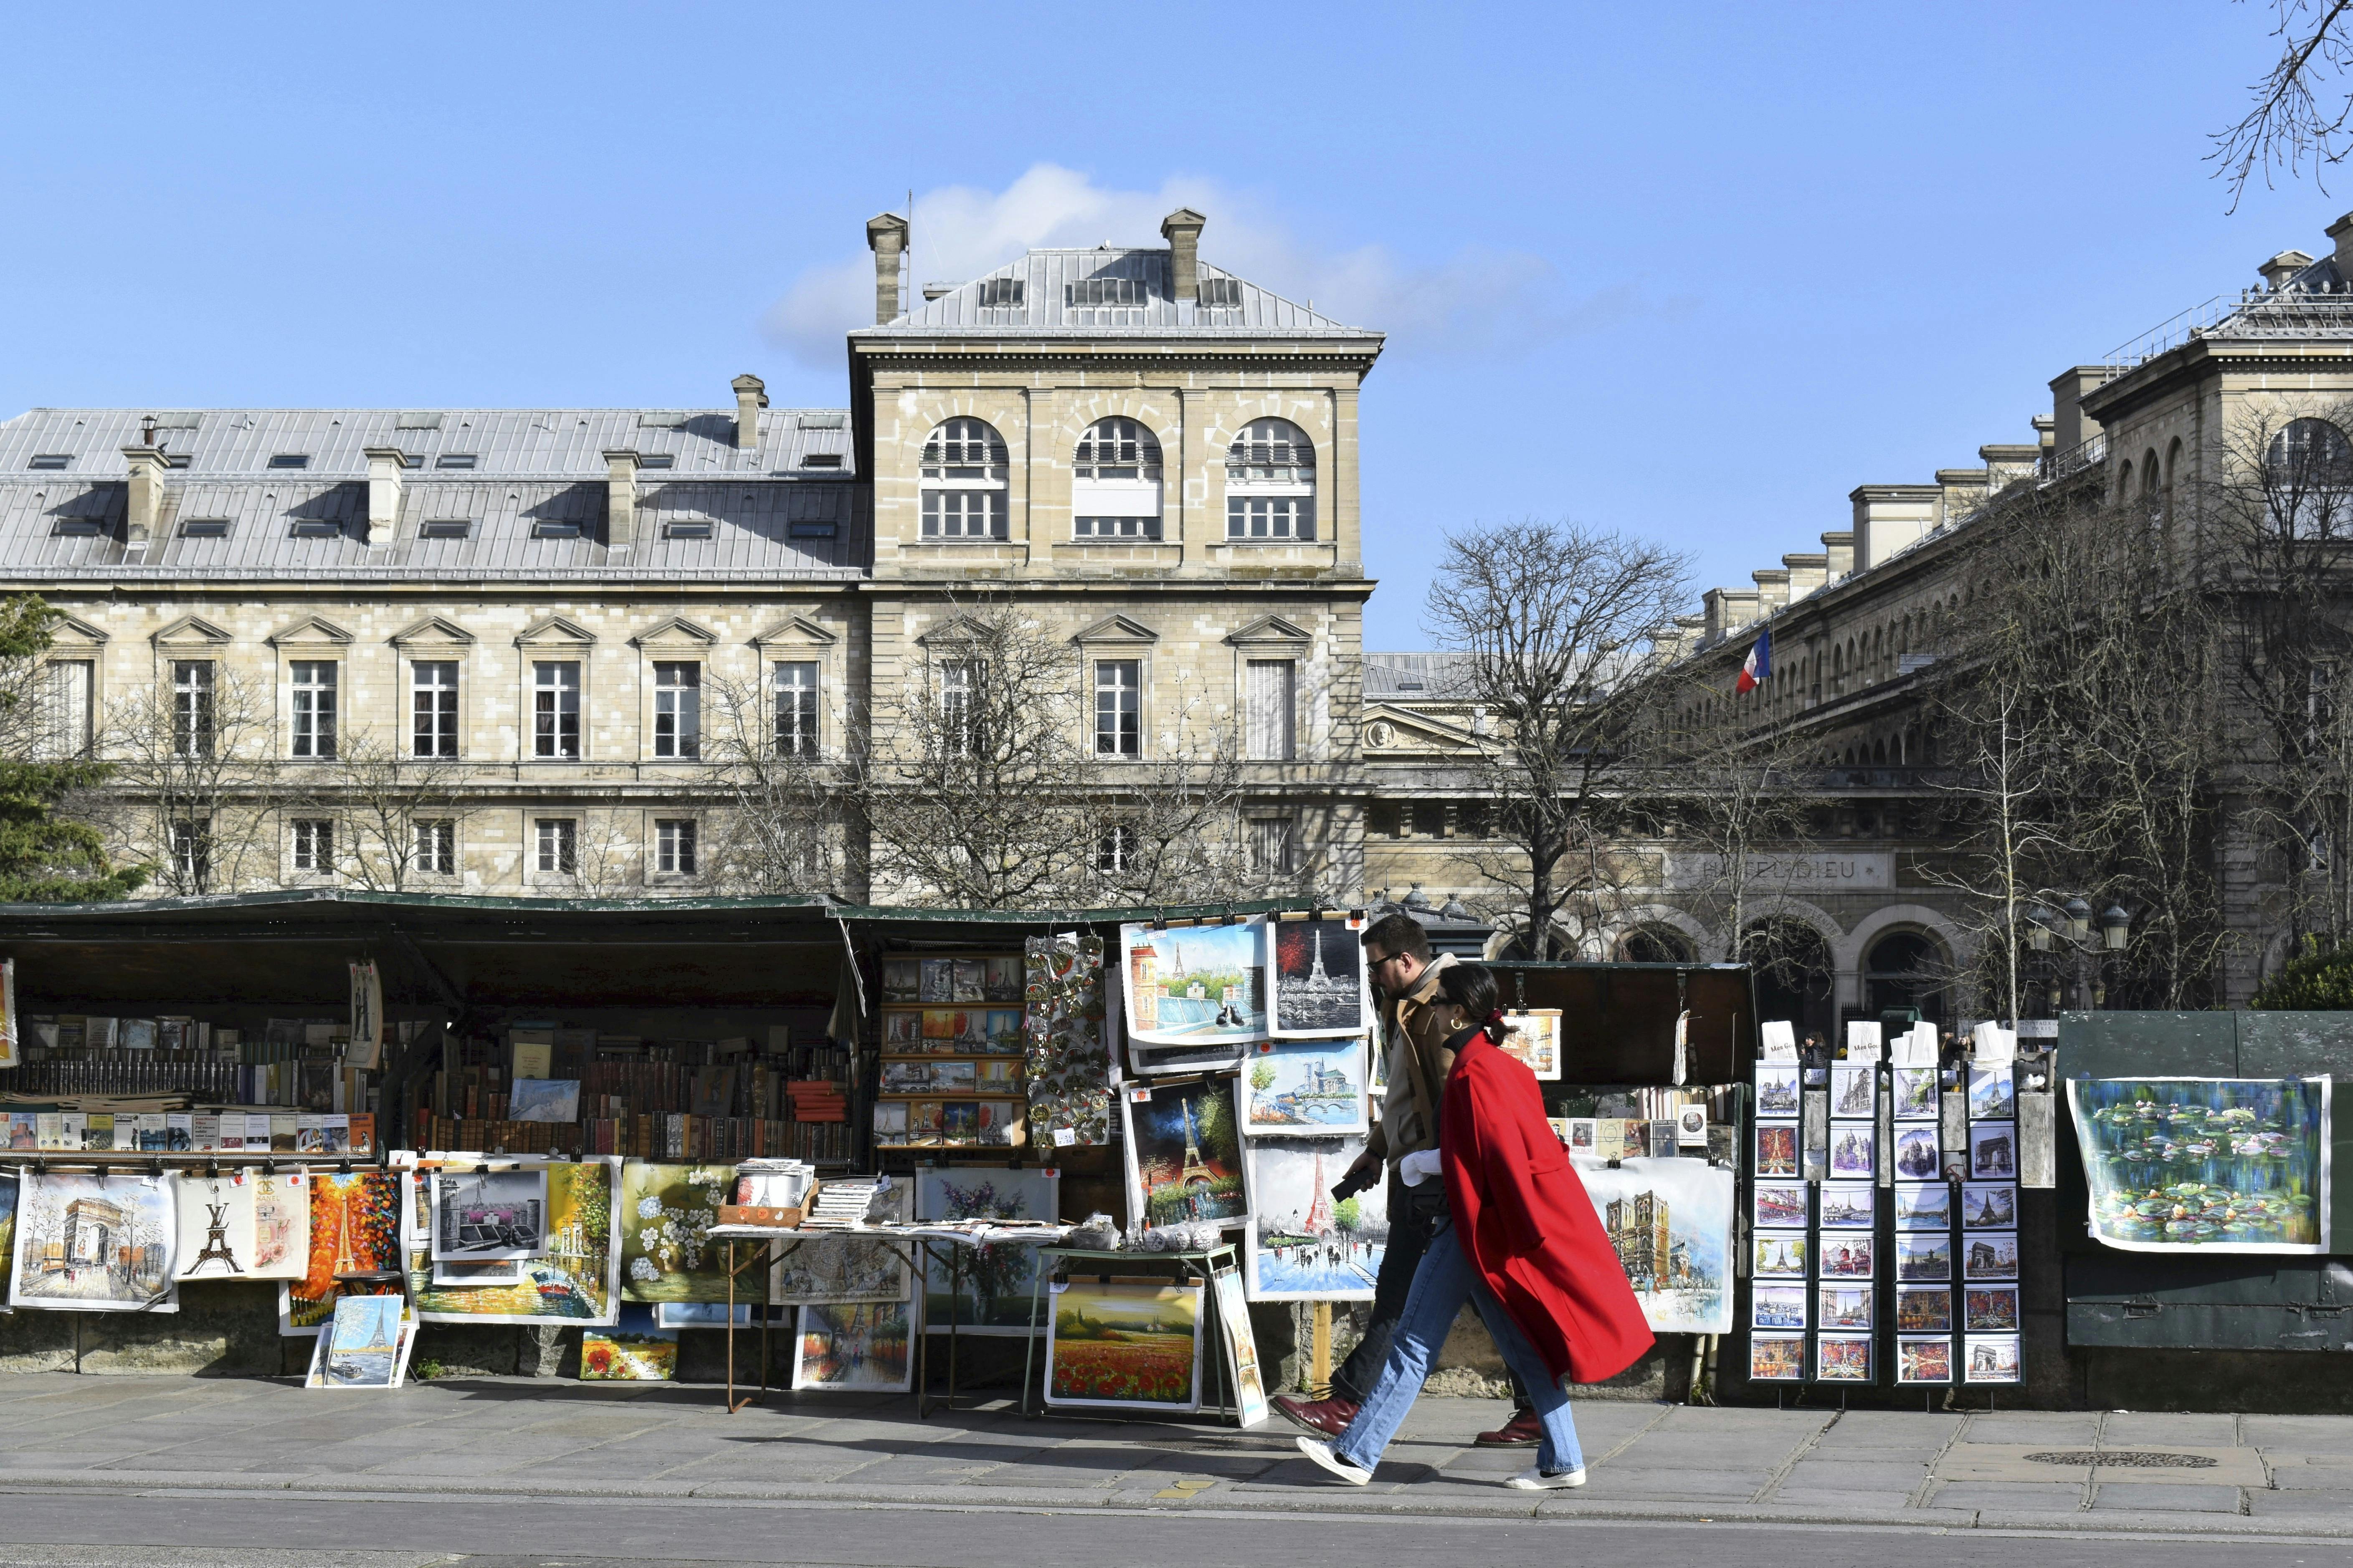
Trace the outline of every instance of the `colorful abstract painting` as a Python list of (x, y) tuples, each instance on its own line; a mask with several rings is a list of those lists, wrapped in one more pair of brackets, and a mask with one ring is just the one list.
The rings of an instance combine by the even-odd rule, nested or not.
[[(2068, 1094), (2089, 1189), (2092, 1235), (2109, 1247), (2141, 1252), (2327, 1253), (2329, 1249), (2331, 1079), (2069, 1079)], [(1978, 1159), (1973, 1148), (1973, 1176), (2011, 1174)]]
[(280, 1328), (282, 1334), (314, 1334), (332, 1317), (335, 1300), (344, 1293), (335, 1276), (401, 1268), (400, 1185), (404, 1173), (369, 1169), (349, 1173), (313, 1172), (309, 1184), (311, 1206), (309, 1266), (301, 1279), (280, 1286)]

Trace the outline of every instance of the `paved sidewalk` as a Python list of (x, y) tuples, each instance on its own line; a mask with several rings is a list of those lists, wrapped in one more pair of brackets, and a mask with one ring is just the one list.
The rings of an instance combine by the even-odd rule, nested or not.
[(727, 1499), (926, 1507), (1114, 1508), (1625, 1519), (2209, 1533), (2353, 1537), (2353, 1417), (2040, 1413), (1956, 1415), (1724, 1409), (1587, 1402), (1576, 1412), (1592, 1479), (1580, 1492), (1526, 1495), (1498, 1484), (1533, 1452), (1472, 1450), (1468, 1438), (1507, 1414), (1495, 1401), (1425, 1398), (1369, 1488), (1342, 1486), (1299, 1457), (1280, 1417), (1249, 1433), (1210, 1426), (1022, 1418), (1001, 1401), (917, 1422), (911, 1399), (779, 1394), (731, 1418), (712, 1388), (498, 1379), (440, 1382), (383, 1394), (306, 1392), (290, 1381), (38, 1374), (0, 1380), (0, 1490), (56, 1488)]

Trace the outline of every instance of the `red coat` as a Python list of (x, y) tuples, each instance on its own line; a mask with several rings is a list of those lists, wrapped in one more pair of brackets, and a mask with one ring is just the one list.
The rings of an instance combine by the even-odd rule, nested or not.
[(1449, 1205), (1458, 1237), (1472, 1267), (1556, 1378), (1566, 1374), (1580, 1384), (1599, 1382), (1626, 1369), (1653, 1344), (1653, 1336), (1592, 1203), (1545, 1116), (1540, 1089), (1529, 1068), (1479, 1034), (1461, 1049), (1449, 1076), (1442, 1101), (1440, 1150)]

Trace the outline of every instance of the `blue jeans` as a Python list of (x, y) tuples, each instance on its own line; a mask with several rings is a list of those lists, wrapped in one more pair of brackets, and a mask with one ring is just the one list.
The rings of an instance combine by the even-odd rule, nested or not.
[(1525, 1388), (1542, 1424), (1537, 1465), (1550, 1475), (1584, 1467), (1566, 1394), (1471, 1266), (1451, 1225), (1432, 1237), (1419, 1264), (1384, 1366), (1349, 1428), (1333, 1444), (1335, 1453), (1367, 1471), (1373, 1470), (1417, 1398), (1437, 1352), (1466, 1300), (1474, 1305), (1505, 1361)]

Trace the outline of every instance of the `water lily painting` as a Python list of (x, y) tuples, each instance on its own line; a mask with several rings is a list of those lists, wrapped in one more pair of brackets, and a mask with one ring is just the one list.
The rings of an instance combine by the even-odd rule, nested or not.
[(2330, 1079), (2314, 1079), (2268, 1080), (2205, 1079), (2070, 1079), (2067, 1092), (2090, 1188), (2091, 1233), (2106, 1246), (2134, 1252), (2325, 1253), (2330, 1250), (2329, 1202)]

